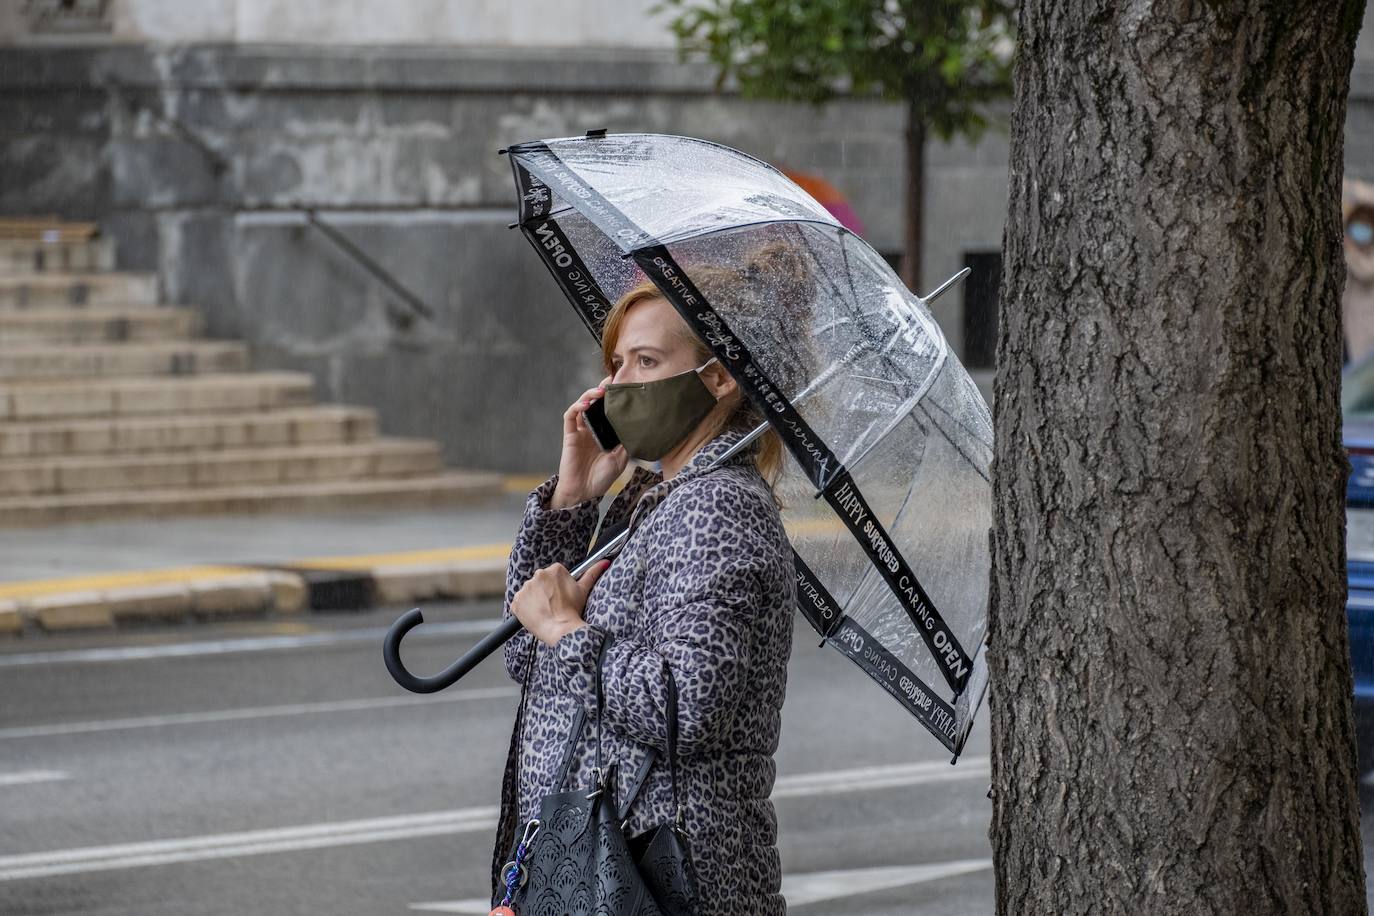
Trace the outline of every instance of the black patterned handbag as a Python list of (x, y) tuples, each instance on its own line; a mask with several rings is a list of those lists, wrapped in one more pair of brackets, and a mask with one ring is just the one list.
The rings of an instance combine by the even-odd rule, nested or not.
[[(697, 891), (676, 788), (677, 696), (671, 672), (665, 664), (668, 687), (667, 722), (667, 758), (675, 819), (628, 841), (623, 832), (626, 813), (615, 810), (614, 765), (603, 768), (601, 756), (602, 662), (613, 637), (607, 634), (598, 657), (596, 684), (597, 698), (596, 784), (588, 789), (564, 790), (573, 754), (585, 725), (586, 711), (579, 709), (557, 774), (556, 791), (542, 798), (538, 819), (527, 824), (502, 873), (492, 904), (508, 906), (521, 916), (696, 916)], [(625, 811), (631, 808), (656, 757), (652, 748), (634, 778)]]

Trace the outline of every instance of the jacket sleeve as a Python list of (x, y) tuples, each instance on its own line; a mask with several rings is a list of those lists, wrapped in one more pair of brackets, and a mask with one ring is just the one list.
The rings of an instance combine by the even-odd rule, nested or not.
[[(645, 607), (641, 612), (646, 623), (638, 635), (617, 637), (607, 651), (602, 672), (606, 724), (634, 740), (666, 751), (666, 678), (670, 672), (678, 686), (679, 753), (686, 755), (713, 749), (723, 743), (743, 697), (746, 676), (761, 628), (771, 624), (764, 616), (776, 612), (769, 590), (778, 587), (776, 526), (743, 524), (718, 504), (722, 489), (718, 484), (691, 500), (682, 500), (676, 512), (666, 503), (648, 524), (653, 525), (653, 554), (645, 573)], [(589, 624), (562, 637), (554, 648), (568, 690), (594, 709), (597, 654), (606, 633)]]
[[(511, 616), (510, 604), (517, 592), (537, 570), (559, 562), (570, 569), (583, 559), (598, 517), (598, 500), (594, 498), (564, 509), (551, 509), (547, 507), (558, 480), (557, 474), (529, 494), (520, 526), (516, 533), (507, 568), (503, 620)], [(534, 642), (534, 634), (522, 629), (503, 646), (503, 655), (507, 674), (517, 682), (522, 682)]]

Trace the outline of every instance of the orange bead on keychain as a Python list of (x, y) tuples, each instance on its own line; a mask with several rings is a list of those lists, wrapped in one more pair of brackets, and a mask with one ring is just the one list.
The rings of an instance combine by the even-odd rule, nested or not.
[(489, 916), (515, 916), (515, 912), (511, 908), (504, 906), (498, 906), (490, 911)]

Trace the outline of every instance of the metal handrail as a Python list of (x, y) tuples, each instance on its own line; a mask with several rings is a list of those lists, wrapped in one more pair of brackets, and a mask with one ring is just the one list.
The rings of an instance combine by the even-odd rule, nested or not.
[(420, 297), (404, 285), (370, 256), (334, 227), (320, 218), (314, 208), (295, 203), (291, 208), (301, 211), (305, 216), (308, 222), (356, 262), (386, 286), (415, 312), (427, 320), (433, 320), (434, 312)]
[(178, 119), (164, 110), (152, 107), (129, 94), (128, 87), (116, 79), (107, 77), (104, 82), (124, 105), (131, 110), (135, 107), (147, 112), (160, 124), (172, 130), (204, 157), (211, 165), (216, 174), (222, 174), (230, 170), (231, 162), (215, 149), (195, 131)]

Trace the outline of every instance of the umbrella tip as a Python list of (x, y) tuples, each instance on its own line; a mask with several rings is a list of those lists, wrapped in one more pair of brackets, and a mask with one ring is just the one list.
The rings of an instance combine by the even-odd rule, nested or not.
[(958, 283), (965, 279), (971, 271), (969, 267), (965, 267), (948, 279), (933, 291), (921, 297), (924, 302), (928, 304), (942, 295)]

